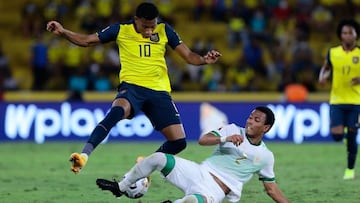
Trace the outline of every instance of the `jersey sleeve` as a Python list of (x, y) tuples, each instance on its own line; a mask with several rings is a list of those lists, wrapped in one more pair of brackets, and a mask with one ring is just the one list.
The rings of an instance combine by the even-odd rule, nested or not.
[(211, 133), (215, 135), (216, 136), (226, 136), (224, 137), (230, 136), (235, 134), (239, 134), (239, 132), (240, 132), (238, 127), (234, 124), (230, 124), (226, 125), (216, 130), (211, 131)]
[(105, 28), (98, 32), (97, 33), (98, 36), (101, 42), (102, 43), (106, 43), (111, 41), (115, 41), (119, 32), (120, 28), (120, 24), (113, 24)]
[(328, 64), (330, 64), (328, 65), (332, 67), (332, 64), (330, 58), (330, 48), (327, 53), (326, 59)]
[(273, 182), (275, 181), (274, 166), (274, 157), (272, 153), (271, 152), (271, 156), (269, 156), (267, 164), (259, 171), (259, 179), (260, 181), (269, 182)]
[(175, 49), (178, 45), (182, 43), (182, 41), (178, 35), (175, 31), (170, 25), (166, 23), (165, 26), (165, 30), (168, 40), (168, 45), (173, 49)]

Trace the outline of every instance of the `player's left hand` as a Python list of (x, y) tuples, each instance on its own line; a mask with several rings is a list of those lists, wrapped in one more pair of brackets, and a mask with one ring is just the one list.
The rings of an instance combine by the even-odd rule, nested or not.
[(221, 55), (221, 53), (215, 50), (212, 50), (208, 52), (207, 53), (204, 57), (205, 62), (208, 64), (212, 64), (216, 62)]

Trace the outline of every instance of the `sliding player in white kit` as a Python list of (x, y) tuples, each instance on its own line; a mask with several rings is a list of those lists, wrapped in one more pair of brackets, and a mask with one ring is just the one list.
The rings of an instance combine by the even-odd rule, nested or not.
[(218, 145), (212, 155), (199, 164), (176, 156), (160, 152), (153, 153), (135, 165), (120, 182), (103, 179), (97, 179), (97, 185), (103, 190), (110, 190), (116, 197), (120, 197), (129, 186), (141, 178), (147, 177), (156, 170), (160, 171), (166, 180), (184, 192), (185, 196), (182, 198), (174, 201), (174, 203), (221, 203), (225, 198), (232, 202), (240, 201), (243, 185), (251, 179), (254, 174), (258, 174), (268, 195), (276, 202), (290, 202), (283, 194), (275, 182), (274, 167), (274, 158), (273, 154), (266, 146), (262, 139), (264, 134), (269, 131), (274, 123), (275, 119), (273, 112), (267, 107), (259, 106), (252, 111), (246, 122), (245, 129), (234, 124), (230, 124), (201, 136), (199, 140), (199, 145)]

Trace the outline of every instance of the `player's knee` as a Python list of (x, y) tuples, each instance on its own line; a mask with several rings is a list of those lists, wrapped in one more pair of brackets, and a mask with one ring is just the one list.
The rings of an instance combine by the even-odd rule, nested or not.
[(348, 134), (352, 134), (357, 135), (358, 129), (356, 128), (348, 128)]
[(344, 135), (342, 134), (332, 134), (332, 137), (334, 141), (339, 142), (343, 140)]
[(187, 144), (186, 139), (184, 138), (182, 138), (176, 141), (178, 141), (178, 152), (177, 150), (176, 154), (180, 152), (186, 148)]
[(187, 144), (186, 139), (184, 138), (179, 139), (174, 141), (170, 141), (166, 142), (168, 143), (168, 152), (164, 152), (166, 153), (173, 154), (177, 154), (186, 148)]
[(157, 152), (161, 152), (171, 154), (177, 154), (186, 148), (187, 145), (185, 137), (180, 139), (172, 141), (166, 141), (157, 151)]
[(101, 124), (105, 127), (107, 131), (111, 131), (109, 130), (119, 121), (123, 118), (124, 114), (124, 109), (121, 107), (119, 106), (115, 106), (117, 107), (112, 107), (108, 114), (105, 117), (100, 123)]

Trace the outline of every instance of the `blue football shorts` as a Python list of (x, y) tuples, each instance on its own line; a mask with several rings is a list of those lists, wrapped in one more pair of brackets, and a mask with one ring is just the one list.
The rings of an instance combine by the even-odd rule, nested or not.
[(330, 107), (330, 118), (331, 120), (330, 127), (335, 127), (341, 125), (346, 126), (352, 128), (357, 128), (358, 124), (360, 121), (360, 116), (359, 118), (360, 112), (360, 105), (344, 104), (331, 104)]
[(132, 84), (122, 82), (118, 88), (118, 93), (115, 98), (125, 98), (130, 102), (131, 106), (131, 113), (130, 118), (132, 118), (136, 115), (141, 111), (148, 117), (155, 129), (159, 131), (166, 127), (170, 125), (177, 124), (182, 124), (181, 120), (180, 115), (169, 93), (165, 91), (158, 91)]

